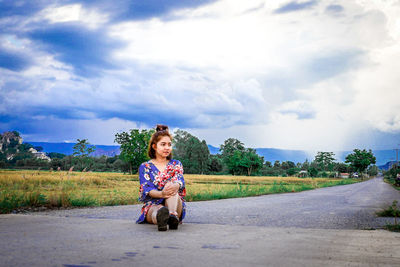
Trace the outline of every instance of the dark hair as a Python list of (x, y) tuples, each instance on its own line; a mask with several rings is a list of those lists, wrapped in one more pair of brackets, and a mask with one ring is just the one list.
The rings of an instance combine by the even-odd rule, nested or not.
[[(171, 140), (172, 142), (172, 137), (170, 133), (169, 134), (169, 130), (168, 126), (159, 124), (156, 127), (156, 132), (152, 135), (150, 140), (149, 143), (148, 151), (148, 155), (151, 159), (155, 159), (156, 157), (156, 153), (153, 147), (153, 144), (157, 144), (158, 141), (164, 136), (168, 136)], [(170, 153), (167, 157), (168, 161), (172, 159), (172, 153)]]

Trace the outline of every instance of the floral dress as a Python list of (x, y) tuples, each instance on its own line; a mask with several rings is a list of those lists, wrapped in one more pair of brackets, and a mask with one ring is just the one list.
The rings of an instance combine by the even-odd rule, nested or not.
[(139, 182), (140, 180), (139, 199), (140, 201), (144, 202), (141, 212), (140, 216), (136, 222), (137, 223), (146, 223), (146, 216), (148, 211), (152, 205), (165, 204), (165, 198), (152, 198), (149, 194), (150, 190), (155, 190), (162, 191), (165, 185), (168, 181), (175, 182), (179, 183), (180, 187), (178, 193), (182, 201), (182, 214), (180, 220), (181, 222), (185, 216), (186, 210), (186, 205), (184, 199), (186, 194), (185, 185), (183, 174), (183, 167), (180, 161), (171, 159), (167, 164), (165, 169), (161, 173), (157, 168), (150, 160), (141, 164), (139, 168)]

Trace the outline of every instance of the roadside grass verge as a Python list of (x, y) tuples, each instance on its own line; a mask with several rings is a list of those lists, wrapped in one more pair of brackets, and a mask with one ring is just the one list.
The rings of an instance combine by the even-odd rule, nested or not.
[(230, 177), (222, 182), (211, 182), (207, 179), (206, 181), (201, 181), (196, 178), (194, 183), (189, 177), (186, 187), (188, 192), (186, 199), (188, 201), (199, 201), (219, 199), (234, 198), (256, 196), (270, 194), (296, 192), (331, 186), (342, 185), (358, 182), (358, 180), (351, 179), (341, 180), (343, 179), (311, 178), (307, 178), (305, 179), (293, 177), (255, 177), (250, 179), (246, 177), (238, 177), (236, 182), (233, 177)]
[[(23, 170), (0, 170), (0, 213), (9, 213), (13, 211), (32, 210), (38, 207), (59, 208), (139, 204), (138, 197), (139, 181), (137, 175), (129, 175), (118, 173), (70, 172), (60, 172)], [(257, 177), (235, 176), (199, 175), (186, 174), (185, 178), (187, 194), (186, 201), (196, 201), (243, 197), (278, 193), (297, 192), (324, 187), (354, 183), (360, 181), (351, 179), (306, 178), (288, 177)]]
[(398, 183), (396, 183), (395, 179), (386, 177), (384, 179), (385, 182), (392, 185), (392, 187), (400, 191), (400, 187)]
[(388, 224), (384, 227), (388, 230), (391, 231), (400, 232), (400, 224), (398, 224), (398, 219), (400, 216), (400, 211), (398, 207), (397, 206), (398, 202), (395, 200), (394, 200), (391, 205), (381, 211), (377, 212), (377, 215), (381, 217), (394, 217), (394, 224)]

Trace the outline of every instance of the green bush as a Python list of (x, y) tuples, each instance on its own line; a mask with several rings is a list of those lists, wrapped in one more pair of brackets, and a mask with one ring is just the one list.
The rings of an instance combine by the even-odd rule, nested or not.
[(378, 216), (385, 217), (400, 217), (400, 211), (397, 206), (398, 201), (394, 200), (391, 206), (390, 206), (382, 211), (378, 212)]

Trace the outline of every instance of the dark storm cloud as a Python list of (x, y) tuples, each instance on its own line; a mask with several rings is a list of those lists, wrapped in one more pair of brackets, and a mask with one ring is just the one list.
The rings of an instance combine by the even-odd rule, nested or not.
[[(39, 1), (0, 1), (0, 17), (7, 18), (3, 21), (0, 31), (5, 34), (13, 34), (21, 38), (27, 38), (33, 41), (35, 46), (39, 45), (42, 51), (52, 54), (58, 60), (72, 66), (75, 74), (84, 77), (92, 77), (101, 76), (103, 70), (118, 68), (116, 63), (111, 61), (110, 53), (124, 44), (113, 40), (107, 35), (104, 27), (98, 30), (91, 30), (78, 23), (58, 23), (50, 26), (46, 21), (32, 21), (29, 28), (21, 27), (30, 18), (51, 5), (56, 6), (72, 4), (80, 4), (87, 8), (109, 15), (110, 23), (131, 20), (142, 20), (154, 17), (160, 17), (175, 9), (192, 8), (215, 1), (211, 0), (194, 1), (188, 0), (179, 1), (169, 0), (162, 1), (150, 0), (144, 1), (140, 0), (132, 1), (125, 0), (113, 1), (86, 1), (68, 0), (51, 2), (38, 0)], [(5, 50), (0, 48), (0, 67), (15, 71), (21, 71), (30, 65), (32, 61), (25, 55)]]
[(91, 30), (84, 28), (79, 25), (70, 23), (68, 24), (59, 24), (36, 30), (28, 34), (30, 38), (42, 44), (44, 49), (48, 52), (55, 55), (57, 59), (73, 66), (76, 74), (87, 77), (91, 77), (100, 75), (102, 69), (111, 69), (117, 67), (110, 60), (110, 53), (115, 49), (122, 46), (122, 43), (113, 40), (106, 36), (102, 30)]
[(314, 1), (310, 1), (299, 3), (298, 1), (294, 1), (290, 2), (275, 10), (274, 13), (278, 14), (285, 13), (293, 12), (302, 10), (310, 8), (317, 4), (317, 1), (313, 0)]

